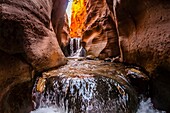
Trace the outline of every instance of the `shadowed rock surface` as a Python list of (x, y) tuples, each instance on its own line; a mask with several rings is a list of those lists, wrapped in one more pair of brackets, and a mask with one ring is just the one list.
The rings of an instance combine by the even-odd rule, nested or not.
[[(170, 15), (170, 2), (167, 0), (150, 0), (146, 1), (134, 0), (127, 0), (129, 1), (123, 0), (117, 2), (117, 7), (116, 5), (115, 10), (116, 12), (113, 11), (114, 8), (112, 4), (113, 4), (113, 0), (107, 0), (108, 5), (113, 14), (116, 13), (117, 18), (119, 35), (119, 41), (123, 55), (122, 54), (123, 62), (140, 65), (141, 66), (145, 68), (149, 73), (149, 75), (153, 78), (152, 85), (153, 83), (152, 91), (154, 100), (153, 101), (157, 103), (157, 108), (158, 106), (161, 108), (170, 111), (169, 107), (167, 106), (170, 106), (170, 100), (168, 97), (169, 93), (170, 95), (170, 91), (169, 89), (170, 85), (167, 81), (170, 77), (168, 76), (170, 71)], [(162, 85), (157, 85), (159, 84), (164, 84)]]
[[(64, 16), (65, 10), (67, 4), (67, 0), (21, 0), (1, 0), (0, 3), (0, 62), (0, 113), (2, 109), (2, 104), (6, 103), (6, 100), (2, 101), (7, 92), (10, 92), (11, 88), (16, 85), (27, 81), (31, 81), (34, 75), (34, 72), (40, 72), (46, 70), (50, 68), (57, 67), (66, 64), (66, 60), (59, 46), (57, 38), (57, 34), (62, 32), (62, 27), (63, 22), (60, 20), (64, 20)], [(9, 109), (9, 113), (14, 113), (15, 111)]]

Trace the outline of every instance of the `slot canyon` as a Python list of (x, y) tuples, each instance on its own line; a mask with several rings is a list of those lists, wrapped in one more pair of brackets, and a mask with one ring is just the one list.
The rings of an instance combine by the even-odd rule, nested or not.
[[(170, 111), (170, 29), (170, 1), (166, 0), (0, 0), (0, 113), (169, 113)], [(70, 15), (65, 10), (72, 5)], [(41, 107), (44, 111), (38, 111)]]

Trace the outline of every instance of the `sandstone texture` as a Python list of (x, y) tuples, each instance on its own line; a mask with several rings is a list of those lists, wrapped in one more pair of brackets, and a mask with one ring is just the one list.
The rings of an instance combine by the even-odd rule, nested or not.
[(158, 0), (154, 1), (150, 0), (146, 2), (138, 0), (136, 1), (131, 0), (127, 2), (126, 1), (122, 1), (119, 3), (117, 3), (116, 12), (118, 24), (120, 45), (122, 49), (123, 55), (123, 61), (126, 62), (130, 63), (134, 63), (143, 67), (147, 70), (151, 75), (157, 67), (165, 67), (168, 71), (170, 68), (170, 28), (170, 4), (169, 2), (164, 0), (165, 1)]
[(61, 33), (59, 34), (61, 34), (60, 39), (61, 37), (61, 43), (62, 43), (61, 47), (65, 47), (69, 44), (70, 34), (70, 30), (68, 21), (68, 17), (66, 13), (64, 16), (65, 17), (64, 20), (64, 25)]
[(156, 107), (169, 111), (170, 111), (169, 107), (170, 105), (170, 99), (168, 99), (168, 95), (170, 95), (170, 85), (168, 81), (170, 78), (169, 74), (170, 72), (170, 15), (170, 2), (167, 0), (150, 0), (146, 1), (136, 0), (131, 0), (127, 1), (123, 0), (120, 1), (106, 0), (110, 10), (112, 13), (112, 18), (115, 22), (117, 24), (119, 45), (122, 61), (124, 62), (141, 66), (146, 69), (147, 72), (149, 72), (150, 77), (153, 78), (152, 85), (152, 89), (151, 94)]
[[(123, 62), (139, 65), (145, 68), (148, 73), (152, 79), (151, 86), (151, 92), (152, 100), (157, 108), (165, 110), (168, 112), (170, 111), (170, 99), (168, 98), (170, 94), (170, 84), (169, 82), (170, 78), (169, 74), (170, 74), (170, 22), (170, 1), (166, 0), (150, 0), (146, 1), (134, 0), (124, 1), (126, 0), (119, 1), (115, 3), (111, 0), (107, 0), (110, 9), (116, 9), (112, 11), (113, 15), (116, 13), (119, 35), (119, 43), (122, 53), (121, 57), (123, 58)], [(110, 4), (117, 4), (115, 8)]]
[(87, 15), (85, 16), (86, 20), (84, 23), (83, 33), (81, 34), (83, 40), (86, 44), (86, 48), (88, 53), (100, 58), (113, 57), (117, 56), (121, 56), (124, 62), (139, 65), (143, 67), (148, 71), (151, 76), (157, 67), (165, 67), (168, 71), (170, 68), (170, 64), (169, 66), (170, 60), (170, 29), (169, 31), (170, 23), (170, 18), (169, 14), (170, 10), (170, 5), (169, 1), (165, 0), (160, 0), (152, 1), (154, 0), (144, 1), (137, 0), (135, 1), (131, 0), (127, 1), (121, 0), (122, 1), (106, 0), (96, 1), (90, 0), (86, 0), (86, 6)]
[[(136, 0), (102, 0), (98, 1), (90, 0), (86, 0), (86, 10), (87, 14), (85, 15), (86, 21), (82, 24), (84, 24), (83, 31), (81, 35), (82, 39), (86, 44), (86, 48), (88, 55), (92, 55), (101, 59), (109, 57), (111, 58), (116, 57), (120, 57), (120, 61), (125, 63), (137, 65), (143, 67), (148, 73), (153, 80), (152, 85), (153, 89), (159, 89), (157, 90), (153, 90), (152, 93), (159, 100), (154, 102), (158, 105), (163, 103), (164, 105), (163, 109), (169, 109), (168, 106), (170, 106), (170, 100), (166, 99), (170, 93), (170, 84), (166, 81), (170, 79), (169, 72), (170, 74), (170, 15), (170, 2), (167, 0), (150, 0), (146, 1)], [(156, 84), (162, 84), (163, 88)], [(164, 92), (164, 94), (161, 93)]]
[[(1, 0), (0, 3), (0, 62), (0, 113), (2, 108), (4, 108), (3, 104), (2, 99), (7, 93), (12, 88), (17, 84), (20, 84), (29, 81), (33, 78), (34, 72), (41, 72), (48, 69), (66, 64), (66, 59), (59, 46), (60, 42), (57, 37), (62, 31), (63, 33), (64, 17), (65, 9), (68, 1), (66, 0), (8, 0)], [(14, 110), (8, 111), (1, 111), (8, 113), (12, 112)], [(3, 102), (8, 101), (8, 102), (11, 100), (8, 98)], [(4, 104), (4, 105), (8, 106), (9, 103)]]
[(111, 13), (109, 9), (105, 0), (95, 1), (91, 0), (87, 0), (86, 6), (87, 10), (86, 20), (84, 24), (85, 27), (82, 35), (82, 39), (86, 44), (86, 49), (88, 54), (90, 55), (94, 55), (96, 57), (100, 57), (98, 58), (103, 59), (107, 57), (114, 57), (119, 55), (119, 46), (117, 45), (118, 41), (118, 37), (116, 29), (115, 24), (111, 17)]
[(59, 36), (61, 43), (60, 41), (60, 46), (63, 52), (66, 57), (69, 56), (69, 48), (70, 34), (70, 30), (69, 26), (68, 17), (66, 13), (64, 16), (64, 25), (62, 30), (61, 33), (58, 34), (58, 38)]

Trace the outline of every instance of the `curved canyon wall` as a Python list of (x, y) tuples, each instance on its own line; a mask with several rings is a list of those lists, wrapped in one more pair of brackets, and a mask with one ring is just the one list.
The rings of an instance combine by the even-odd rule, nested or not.
[(169, 30), (170, 24), (170, 5), (168, 1), (164, 1), (158, 0), (154, 1), (150, 0), (146, 2), (138, 0), (136, 1), (130, 0), (127, 2), (123, 0), (119, 3), (117, 3), (116, 10), (117, 19), (118, 23), (119, 37), (120, 44), (123, 52), (123, 60), (124, 62), (133, 63), (145, 67), (150, 74), (152, 74), (156, 68), (157, 67), (165, 67), (170, 70), (170, 55), (169, 57), (170, 51), (170, 28)]
[[(122, 57), (124, 62), (130, 63), (131, 64), (135, 64), (144, 67), (152, 78), (153, 78), (151, 95), (153, 95), (153, 100), (156, 106), (161, 109), (165, 109), (170, 112), (169, 105), (170, 107), (170, 100), (167, 95), (170, 95), (170, 89), (169, 91), (170, 86), (169, 82), (170, 76), (169, 77), (170, 69), (170, 14), (170, 1), (166, 0), (150, 0), (146, 1), (136, 0), (129, 0), (127, 1), (123, 0), (117, 2), (117, 6), (115, 8), (115, 12), (112, 10), (113, 15), (116, 12), (117, 20), (118, 24), (119, 38), (120, 47), (123, 54)], [(108, 5), (111, 10), (114, 9), (113, 5), (111, 6), (110, 4), (114, 4), (113, 0), (107, 0)]]
[[(92, 55), (101, 59), (107, 58), (108, 57), (112, 58), (117, 56), (120, 57), (120, 61), (125, 63), (137, 65), (142, 67), (148, 72), (153, 81), (151, 86), (152, 88), (151, 94), (157, 99), (153, 100), (156, 106), (163, 105), (162, 109), (166, 109), (167, 110), (170, 105), (170, 99), (167, 99), (168, 95), (170, 95), (170, 91), (168, 90), (170, 87), (169, 81), (170, 77), (169, 75), (170, 71), (170, 15), (170, 2), (167, 0), (150, 0), (146, 1), (136, 0), (95, 0), (86, 0), (86, 5), (83, 7), (86, 7), (86, 14), (84, 17), (86, 21), (83, 22), (84, 27), (82, 28), (82, 32), (80, 35), (82, 39), (86, 44), (85, 48), (86, 48), (88, 54)], [(79, 13), (77, 17), (80, 17)]]
[[(160, 0), (152, 1), (154, 0), (145, 1), (135, 0), (137, 1), (131, 0), (126, 1), (122, 0), (102, 0), (98, 1), (90, 0), (79, 0), (79, 3), (83, 1), (84, 5), (82, 9), (86, 9), (86, 14), (82, 15), (81, 13), (77, 13), (73, 12), (74, 17), (78, 18), (83, 27), (77, 27), (83, 31), (77, 36), (81, 36), (83, 40), (86, 44), (86, 49), (88, 54), (91, 54), (102, 59), (109, 57), (113, 57), (120, 56), (123, 62), (139, 65), (143, 67), (152, 75), (158, 67), (165, 67), (168, 71), (170, 68), (170, 55), (169, 57), (170, 51), (170, 30), (168, 29), (170, 25), (169, 20), (169, 16), (170, 5), (167, 0)], [(76, 23), (76, 19), (72, 18), (72, 23)], [(79, 24), (75, 24), (73, 28), (76, 28), (76, 25), (79, 26)], [(83, 19), (80, 18), (85, 18), (85, 22)], [(77, 29), (74, 31), (78, 31)], [(74, 4), (73, 7), (74, 10)]]
[[(66, 59), (59, 46), (60, 40), (58, 42), (57, 37), (63, 30), (62, 26), (64, 25), (64, 15), (66, 6), (68, 1), (66, 0), (8, 0), (0, 1), (0, 32), (0, 104), (7, 105), (10, 103), (3, 104), (2, 99), (7, 93), (14, 85), (24, 82), (29, 81), (33, 78), (34, 72), (40, 72), (55, 67), (66, 64)], [(4, 100), (4, 102), (8, 102), (10, 100)], [(3, 107), (1, 106), (0, 112)], [(3, 111), (6, 112), (11, 112), (9, 111)]]
[[(117, 0), (119, 1), (113, 0), (102, 0), (100, 1), (88, 0), (86, 5), (87, 11), (86, 20), (84, 24), (85, 25), (83, 34), (82, 35), (83, 41), (86, 42), (86, 47), (88, 54), (91, 54), (102, 59), (108, 57), (112, 57), (119, 56), (121, 61), (126, 63), (138, 65), (144, 68), (148, 72), (150, 76), (154, 81), (152, 85), (154, 90), (152, 92), (159, 101), (155, 100), (155, 103), (159, 106), (160, 102), (164, 106), (163, 108), (167, 109), (170, 104), (170, 100), (166, 99), (170, 93), (169, 89), (170, 85), (167, 79), (169, 79), (170, 67), (170, 15), (170, 2), (167, 0), (150, 0), (146, 1), (136, 0)], [(160, 83), (162, 86), (163, 88), (160, 87)], [(167, 102), (169, 104), (163, 104)], [(161, 93), (164, 92), (164, 94)]]
[[(139, 65), (145, 68), (151, 75), (157, 67), (166, 67), (167, 71), (169, 69), (170, 55), (169, 57), (170, 49), (169, 51), (170, 43), (170, 30), (168, 29), (170, 25), (169, 21), (169, 15), (170, 5), (167, 0), (162, 0), (164, 1), (159, 0), (153, 1), (154, 0), (145, 1), (135, 0), (137, 1), (131, 0), (126, 1), (122, 0), (117, 1), (115, 0), (102, 0), (98, 1), (90, 0), (85, 0), (86, 13), (87, 13), (84, 17), (86, 21), (82, 23), (84, 26), (82, 29), (83, 32), (80, 34), (83, 40), (86, 44), (86, 48), (88, 53), (100, 58), (113, 57), (117, 56), (121, 56), (124, 62)], [(80, 21), (81, 14), (77, 14), (77, 19), (78, 17)], [(75, 19), (72, 19), (74, 24)]]
[(91, 0), (87, 0), (87, 6), (86, 4), (87, 10), (86, 20), (85, 23), (85, 27), (84, 31), (82, 35), (82, 39), (85, 43), (86, 41), (86, 46), (87, 54), (90, 54), (100, 58), (101, 59), (103, 59), (107, 57), (114, 57), (119, 55), (119, 46), (117, 45), (118, 41), (118, 36), (116, 30), (115, 24), (111, 17), (111, 13), (109, 9), (105, 0), (95, 1)]

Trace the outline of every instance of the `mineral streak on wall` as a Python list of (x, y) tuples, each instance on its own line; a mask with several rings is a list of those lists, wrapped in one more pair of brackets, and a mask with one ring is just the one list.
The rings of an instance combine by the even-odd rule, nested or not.
[(72, 9), (71, 23), (70, 30), (71, 30), (70, 32), (70, 36), (73, 37), (81, 37), (83, 32), (84, 27), (84, 23), (86, 19), (87, 18), (85, 18), (87, 14), (86, 11), (86, 0), (73, 0)]

